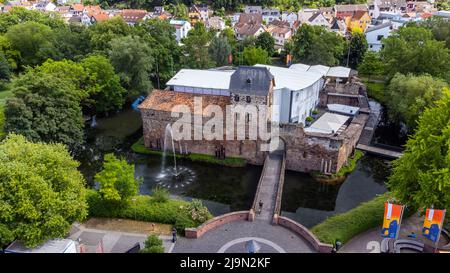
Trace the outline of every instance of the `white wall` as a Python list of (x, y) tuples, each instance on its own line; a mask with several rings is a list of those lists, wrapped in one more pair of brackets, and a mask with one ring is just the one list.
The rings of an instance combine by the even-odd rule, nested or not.
[(365, 33), (366, 38), (368, 45), (368, 49), (376, 52), (380, 51), (382, 47), (382, 43), (381, 39), (384, 38), (388, 37), (390, 35), (391, 31), (390, 27), (389, 26), (384, 28), (372, 31)]

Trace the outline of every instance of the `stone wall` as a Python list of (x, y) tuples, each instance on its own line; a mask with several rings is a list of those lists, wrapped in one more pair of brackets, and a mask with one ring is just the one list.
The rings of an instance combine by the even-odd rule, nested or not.
[(213, 218), (196, 228), (186, 228), (185, 231), (185, 236), (188, 238), (196, 238), (194, 239), (201, 237), (203, 234), (224, 224), (236, 221), (248, 220), (249, 215), (250, 211), (235, 211), (237, 212), (233, 212), (221, 215)]

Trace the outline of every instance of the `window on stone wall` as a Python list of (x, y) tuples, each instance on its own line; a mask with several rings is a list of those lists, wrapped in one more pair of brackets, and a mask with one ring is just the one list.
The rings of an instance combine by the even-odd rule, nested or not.
[(237, 102), (239, 102), (239, 98), (240, 100), (239, 95), (234, 95), (234, 100)]
[(251, 102), (251, 97), (250, 96), (246, 96), (246, 102), (249, 103)]

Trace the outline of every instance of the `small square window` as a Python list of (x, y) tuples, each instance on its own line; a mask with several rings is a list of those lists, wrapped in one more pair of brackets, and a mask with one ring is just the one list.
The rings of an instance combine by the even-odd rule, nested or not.
[(251, 102), (251, 97), (250, 96), (246, 96), (246, 102), (249, 103)]
[(239, 95), (234, 95), (234, 99), (237, 103), (240, 99)]

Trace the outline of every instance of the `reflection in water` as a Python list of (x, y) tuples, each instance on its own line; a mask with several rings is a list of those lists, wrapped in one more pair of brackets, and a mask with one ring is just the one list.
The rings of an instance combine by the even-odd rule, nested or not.
[(283, 193), (282, 206), (282, 215), (286, 216), (295, 220), (307, 227), (311, 227), (321, 222), (327, 218), (337, 213), (341, 213), (349, 210), (357, 206), (361, 203), (369, 200), (386, 191), (384, 183), (389, 173), (389, 169), (383, 160), (370, 156), (364, 156), (357, 164), (356, 168), (346, 179), (341, 185), (331, 185), (317, 182), (307, 175), (293, 172), (287, 172)]
[(381, 106), (378, 102), (370, 101), (370, 105), (372, 109), (375, 109), (380, 112), (381, 116), (380, 117), (380, 121), (375, 129), (373, 142), (376, 143), (388, 145), (392, 146), (401, 147), (406, 143), (407, 139), (407, 131), (406, 127), (403, 123), (395, 122), (389, 120), (387, 111), (386, 107)]

